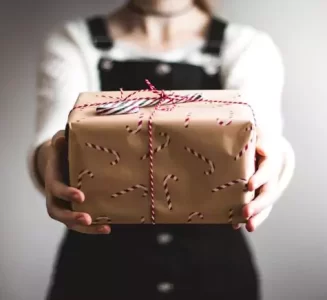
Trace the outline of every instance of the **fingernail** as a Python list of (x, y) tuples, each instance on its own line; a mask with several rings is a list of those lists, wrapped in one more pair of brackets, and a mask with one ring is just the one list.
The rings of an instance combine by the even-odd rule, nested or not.
[(84, 216), (81, 216), (77, 218), (77, 221), (81, 223), (85, 223), (86, 220), (85, 220)]
[(74, 192), (73, 195), (74, 200), (78, 201), (82, 201), (80, 194), (76, 192)]
[(106, 227), (104, 226), (100, 226), (102, 227), (97, 228), (97, 231), (100, 233), (109, 233)]

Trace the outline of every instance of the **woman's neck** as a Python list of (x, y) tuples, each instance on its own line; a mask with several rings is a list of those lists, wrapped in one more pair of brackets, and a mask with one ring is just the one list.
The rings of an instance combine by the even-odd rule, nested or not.
[(192, 0), (135, 0), (129, 0), (128, 6), (138, 12), (148, 16), (153, 16), (169, 18), (178, 15), (182, 14), (186, 11), (194, 7), (194, 1)]
[[(161, 0), (154, 1), (146, 0), (142, 0), (144, 8), (147, 2), (152, 4), (151, 9), (153, 12), (155, 8), (156, 13), (142, 13), (135, 10), (127, 5), (121, 10), (120, 10), (110, 18), (110, 28), (113, 38), (122, 39), (135, 42), (137, 44), (154, 49), (164, 49), (171, 48), (177, 45), (187, 43), (188, 40), (198, 37), (202, 37), (207, 28), (211, 17), (206, 14), (196, 6), (189, 0)], [(170, 3), (170, 16), (167, 16), (169, 3)], [(164, 12), (163, 16), (159, 15), (159, 11)], [(184, 7), (185, 12), (182, 13), (181, 7)], [(134, 1), (138, 5), (141, 1)], [(172, 13), (172, 8), (174, 9), (175, 13)]]

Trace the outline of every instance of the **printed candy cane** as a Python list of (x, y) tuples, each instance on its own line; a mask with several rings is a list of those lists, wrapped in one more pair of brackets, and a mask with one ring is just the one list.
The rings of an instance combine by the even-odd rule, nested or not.
[(190, 119), (192, 113), (190, 113), (192, 112), (188, 113), (185, 119), (185, 123), (184, 124), (185, 128), (188, 128), (189, 127)]
[(234, 115), (234, 113), (231, 109), (229, 112), (229, 120), (227, 121), (219, 120), (221, 119), (217, 118), (217, 125), (222, 126), (230, 126), (228, 125), (232, 124), (232, 119)]
[[(168, 146), (170, 142), (170, 136), (166, 133), (161, 132), (160, 135), (161, 136), (166, 138), (166, 139), (165, 143), (162, 144), (153, 150), (153, 154), (154, 154), (162, 150), (167, 147), (168, 147)], [(141, 160), (146, 160), (144, 159), (148, 158), (150, 153), (148, 153), (144, 155), (141, 158)]]
[(232, 209), (229, 210), (228, 219), (228, 223), (230, 223), (230, 225), (233, 221), (234, 214), (234, 210)]
[(168, 206), (169, 210), (172, 210), (172, 206), (171, 197), (169, 191), (167, 182), (169, 181), (167, 180), (173, 179), (174, 181), (178, 181), (178, 180), (177, 176), (173, 175), (174, 174), (170, 174), (166, 176), (165, 177), (163, 181), (163, 185), (165, 193), (166, 199)]
[(112, 198), (116, 198), (120, 196), (122, 196), (126, 194), (135, 190), (140, 189), (144, 190), (144, 192), (142, 196), (145, 197), (148, 195), (148, 188), (141, 184), (137, 184), (133, 186), (116, 193), (111, 195)]
[(139, 119), (137, 124), (137, 128), (134, 130), (132, 130), (127, 124), (126, 127), (127, 131), (131, 134), (136, 134), (141, 130), (143, 122), (144, 113), (140, 113)]
[(107, 153), (112, 154), (117, 158), (113, 161), (109, 163), (112, 165), (117, 165), (120, 160), (120, 155), (115, 150), (109, 149), (99, 145), (97, 145), (90, 143), (85, 143), (86, 146), (93, 149), (100, 151), (106, 152)]
[(207, 163), (210, 167), (210, 170), (204, 172), (205, 175), (209, 175), (213, 174), (215, 170), (215, 166), (213, 162), (213, 161), (210, 160), (194, 150), (190, 148), (185, 146), (185, 150)]
[(241, 158), (246, 152), (248, 150), (254, 139), (254, 133), (252, 126), (250, 127), (248, 127), (244, 130), (246, 131), (250, 131), (251, 129), (251, 133), (250, 140), (240, 151), (234, 158), (235, 161)]
[(232, 124), (232, 120), (227, 121), (223, 121), (218, 118), (217, 118), (216, 122), (217, 120), (217, 125), (222, 126), (230, 126), (228, 125)]
[(212, 192), (217, 192), (230, 187), (236, 184), (247, 182), (245, 179), (237, 179), (221, 185), (213, 189), (212, 188)]
[(82, 185), (82, 180), (85, 175), (87, 175), (91, 178), (94, 178), (94, 174), (90, 171), (88, 170), (83, 170), (79, 173), (77, 183), (77, 189), (81, 189)]
[(194, 217), (196, 216), (200, 218), (200, 219), (204, 219), (204, 217), (202, 213), (198, 212), (192, 212), (188, 217), (188, 222), (191, 222), (193, 218)]

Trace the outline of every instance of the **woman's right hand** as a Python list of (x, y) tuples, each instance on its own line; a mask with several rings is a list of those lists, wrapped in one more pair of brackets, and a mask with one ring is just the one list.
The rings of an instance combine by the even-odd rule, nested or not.
[(69, 229), (83, 233), (90, 234), (106, 234), (110, 233), (110, 227), (107, 225), (91, 225), (92, 219), (89, 214), (82, 212), (76, 212), (71, 210), (71, 202), (81, 203), (84, 201), (85, 197), (83, 192), (76, 188), (67, 186), (64, 182), (64, 169), (67, 164), (66, 155), (67, 143), (64, 135), (64, 131), (59, 131), (53, 138), (51, 143), (49, 157), (45, 172), (46, 205), (48, 213), (51, 218), (64, 224)]

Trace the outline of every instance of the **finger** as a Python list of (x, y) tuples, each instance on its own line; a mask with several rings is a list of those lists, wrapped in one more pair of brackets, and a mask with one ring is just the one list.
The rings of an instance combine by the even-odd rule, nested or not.
[(84, 226), (76, 225), (75, 226), (71, 226), (69, 229), (82, 233), (89, 234), (107, 234), (111, 233), (111, 227), (107, 225), (88, 226)]
[(49, 162), (47, 168), (47, 177), (48, 187), (53, 195), (60, 199), (68, 201), (74, 201), (78, 203), (83, 202), (85, 198), (84, 193), (77, 189), (73, 187), (69, 187), (63, 183), (63, 173), (64, 171), (62, 167), (67, 163), (65, 159), (62, 154), (63, 148), (66, 143), (63, 137), (58, 133), (57, 134), (58, 136), (53, 138), (53, 146), (50, 151), (50, 157)]
[(47, 200), (47, 207), (48, 213), (51, 218), (63, 223), (68, 226), (71, 226), (75, 224), (85, 225), (89, 225), (92, 223), (92, 219), (90, 215), (86, 213), (82, 212), (76, 212), (72, 211), (64, 205), (68, 204), (67, 203), (63, 201), (57, 199), (51, 198), (53, 199)]
[(53, 195), (59, 199), (60, 199), (71, 202), (82, 203), (85, 199), (84, 193), (81, 191), (73, 187), (69, 187), (63, 183), (57, 180), (53, 179), (49, 186), (50, 190)]
[(270, 162), (269, 158), (265, 157), (262, 157), (259, 162), (259, 166), (258, 169), (253, 176), (249, 179), (248, 186), (248, 190), (250, 191), (254, 191), (260, 187), (268, 181), (272, 175), (272, 170), (274, 167)]
[(233, 224), (232, 226), (234, 230), (238, 230), (243, 226), (240, 224)]
[(270, 182), (264, 185), (260, 188), (260, 193), (254, 200), (247, 204), (243, 207), (243, 217), (247, 219), (253, 217), (253, 216), (258, 214), (270, 206), (272, 206), (277, 199), (276, 198), (275, 190), (276, 188), (276, 181), (270, 181)]
[(57, 147), (56, 146), (58, 142), (61, 143), (64, 141), (65, 141), (65, 131), (63, 130), (58, 131), (53, 137), (52, 136), (51, 144), (53, 147)]
[(272, 209), (272, 206), (270, 206), (258, 214), (251, 218), (249, 220), (246, 225), (246, 228), (248, 232), (252, 232), (254, 231), (266, 220), (270, 213)]

